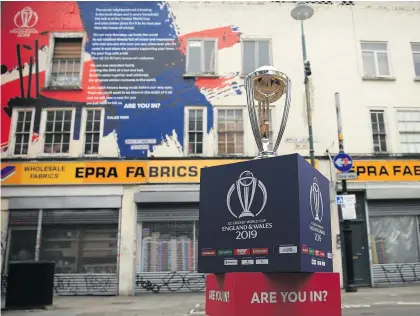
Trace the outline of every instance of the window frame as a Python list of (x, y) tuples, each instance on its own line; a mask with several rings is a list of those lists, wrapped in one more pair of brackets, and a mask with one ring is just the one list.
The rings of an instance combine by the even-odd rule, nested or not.
[[(75, 118), (76, 110), (74, 107), (50, 107), (48, 108), (43, 108), (41, 113), (40, 130), (40, 145), (41, 143), (40, 152), (39, 156), (52, 157), (67, 157), (71, 156), (72, 145), (73, 141), (74, 133)], [(63, 111), (66, 110), (72, 111), (72, 116), (71, 121), (70, 128), (69, 153), (45, 153), (44, 150), (45, 142), (45, 138), (46, 134), (45, 134), (47, 118), (47, 111)]]
[[(185, 57), (186, 55), (185, 70), (185, 75), (183, 76), (190, 77), (218, 77), (218, 38), (216, 37), (200, 37), (196, 38), (188, 38), (186, 42)], [(192, 73), (188, 71), (189, 61), (189, 45), (190, 41), (201, 41), (202, 43), (205, 41), (214, 41), (215, 49), (214, 73), (212, 74), (210, 73), (206, 74), (202, 72), (198, 73)], [(202, 46), (201, 48), (201, 68), (203, 68), (204, 53), (204, 49)]]
[[(86, 32), (51, 32), (49, 40), (49, 49), (45, 74), (45, 82), (44, 87), (48, 89), (69, 90), (77, 90), (82, 89), (83, 74), (85, 58), (84, 59), (86, 40)], [(52, 60), (55, 48), (55, 38), (82, 38), (82, 42), (80, 58), (80, 66), (79, 81), (79, 85), (75, 86), (57, 86), (51, 85)]]
[[(273, 66), (273, 62), (272, 43), (272, 39), (270, 38), (262, 38), (250, 37), (248, 38), (244, 37), (246, 38), (241, 38), (241, 70), (240, 75), (243, 79), (247, 74), (244, 71), (244, 42), (253, 42), (268, 41), (269, 43), (269, 62), (271, 64), (267, 66)], [(256, 58), (257, 58), (258, 57), (257, 50), (258, 44), (257, 46), (256, 44), (254, 53), (256, 54)], [(257, 59), (256, 59), (256, 63), (257, 63)]]
[[(104, 127), (105, 111), (103, 107), (97, 107), (93, 106), (91, 107), (84, 107), (82, 110), (81, 119), (83, 123), (81, 126), (80, 134), (81, 134), (83, 138), (82, 145), (82, 156), (91, 157), (95, 157), (100, 156), (100, 150), (101, 138), (103, 137)], [(86, 134), (87, 116), (87, 112), (90, 110), (99, 110), (101, 111), (100, 124), (100, 134), (98, 148), (98, 153), (96, 154), (86, 154), (85, 152)]]
[[(389, 42), (387, 41), (374, 41), (362, 40), (359, 42), (361, 63), (362, 67), (363, 79), (381, 79), (396, 80), (393, 76), (393, 70), (391, 60), (391, 56), (389, 48)], [(375, 71), (375, 75), (371, 76), (365, 73), (365, 68), (363, 60), (363, 53), (365, 52), (369, 52), (374, 53)], [(387, 54), (387, 59), (389, 71), (389, 75), (380, 75), (379, 73), (378, 62), (377, 54), (378, 52)], [(386, 44), (386, 50), (367, 50), (362, 48), (363, 43), (364, 44)]]
[[(12, 157), (26, 157), (30, 155), (30, 152), (32, 144), (32, 138), (34, 126), (35, 116), (36, 110), (35, 112), (35, 107), (20, 107), (18, 108), (14, 108), (12, 112), (12, 119), (9, 137), (8, 151)], [(31, 111), (32, 113), (30, 128), (30, 133), (28, 145), (28, 149), (27, 154), (24, 155), (20, 154), (15, 154), (16, 135), (16, 131), (18, 118), (18, 114), (19, 112), (23, 112), (26, 111)]]
[[(420, 113), (420, 107), (395, 107), (395, 122), (397, 130), (398, 138), (398, 143), (400, 154), (414, 154), (412, 153), (404, 152), (401, 149), (401, 133), (399, 127), (399, 122), (398, 113), (401, 112), (413, 112)], [(420, 153), (420, 152), (416, 152), (415, 155), (416, 154)], [(420, 135), (420, 132), (417, 133)], [(416, 133), (418, 132), (413, 132)]]
[[(215, 150), (217, 154), (218, 157), (238, 157), (245, 156), (246, 148), (245, 149), (246, 143), (246, 115), (248, 115), (247, 111), (246, 113), (247, 108), (244, 106), (215, 106), (214, 109), (214, 115), (215, 137)], [(219, 118), (219, 110), (241, 110), (242, 112), (242, 121), (243, 143), (243, 151), (242, 153), (222, 154), (219, 152), (218, 144), (219, 146), (219, 132), (218, 128)]]
[[(420, 81), (420, 72), (418, 75), (416, 72), (414, 59), (414, 55), (419, 55), (420, 57), (420, 41), (418, 42), (410, 42), (411, 51), (412, 55), (413, 63), (414, 73), (414, 77), (415, 81)], [(413, 48), (413, 44), (418, 45), (419, 45), (419, 50), (414, 50)]]
[[(387, 154), (391, 152), (389, 134), (388, 124), (387, 122), (386, 113), (387, 113), (385, 108), (377, 107), (370, 107), (369, 109), (368, 107), (369, 121), (369, 125), (371, 141), (372, 154), (375, 155), (380, 155)], [(373, 123), (371, 117), (372, 112), (381, 112), (383, 113), (384, 123), (385, 137), (386, 151), (375, 151), (374, 135), (373, 128)]]
[[(184, 146), (183, 150), (185, 156), (194, 157), (201, 157), (206, 155), (206, 150), (205, 146), (207, 143), (207, 112), (208, 110), (206, 106), (185, 106), (184, 111)], [(190, 153), (189, 150), (189, 111), (192, 110), (202, 110), (203, 112), (203, 152), (200, 154), (194, 153)]]

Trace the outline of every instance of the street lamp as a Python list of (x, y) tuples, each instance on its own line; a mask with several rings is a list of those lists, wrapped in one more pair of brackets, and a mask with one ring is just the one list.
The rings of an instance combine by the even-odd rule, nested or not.
[(296, 20), (301, 21), (301, 34), (302, 48), (304, 67), (304, 74), (305, 92), (307, 112), (307, 121), (308, 125), (309, 139), (310, 155), (311, 165), (315, 167), (314, 148), (313, 138), (312, 119), (312, 114), (310, 102), (309, 77), (311, 74), (310, 62), (307, 60), (306, 45), (304, 31), (303, 21), (308, 19), (312, 17), (314, 13), (314, 9), (309, 5), (304, 2), (298, 2), (291, 12), (291, 16)]

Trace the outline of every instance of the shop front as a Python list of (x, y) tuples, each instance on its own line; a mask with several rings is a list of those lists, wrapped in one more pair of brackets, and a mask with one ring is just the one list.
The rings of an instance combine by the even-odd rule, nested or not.
[(358, 171), (359, 177), (357, 181), (348, 182), (348, 191), (359, 192), (364, 198), (364, 204), (359, 208), (365, 208), (367, 216), (367, 234), (369, 240), (371, 269), (371, 286), (384, 286), (414, 283), (420, 283), (420, 160), (392, 160), (374, 161), (367, 160), (355, 162), (355, 171)]
[(199, 209), (199, 185), (188, 186), (182, 185), (171, 185), (169, 186), (159, 186), (157, 192), (148, 190), (156, 190), (156, 186), (142, 186), (140, 191), (135, 196), (135, 201), (137, 205), (137, 254), (135, 284), (135, 294), (150, 292), (186, 292), (203, 291), (205, 287), (205, 276), (196, 272), (197, 268), (198, 229)]
[(54, 261), (56, 265), (54, 291), (55, 295), (127, 295), (149, 293), (204, 291), (205, 287), (205, 275), (197, 273), (200, 168), (204, 167), (239, 162), (231, 159), (192, 160), (107, 161), (63, 162), (2, 162), (2, 168), (9, 171), (2, 179), (2, 245), (5, 245), (2, 266), (3, 280), (7, 282), (7, 264), (19, 261)]
[[(2, 191), (2, 197), (8, 197), (8, 224), (6, 237), (4, 262), (55, 261), (54, 294), (59, 295), (116, 295), (118, 288), (117, 276), (118, 272), (118, 242), (119, 218), (121, 207), (121, 195), (118, 195), (118, 188), (114, 188), (113, 195), (99, 195), (92, 191), (99, 189), (86, 187), (62, 188), (45, 186), (40, 188), (5, 187)], [(83, 191), (84, 195), (80, 196), (71, 195), (74, 191)], [(7, 275), (7, 263), (3, 267), (3, 275)], [(111, 188), (102, 188), (109, 194)]]

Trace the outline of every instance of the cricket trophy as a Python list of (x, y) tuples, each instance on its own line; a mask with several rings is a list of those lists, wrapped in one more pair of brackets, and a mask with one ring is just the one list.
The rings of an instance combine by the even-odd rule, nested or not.
[[(206, 316), (252, 316), (257, 315), (274, 316), (278, 315), (305, 316), (313, 314), (327, 316), (341, 316), (340, 283), (339, 273), (333, 273), (329, 180), (298, 153), (277, 155), (277, 151), (283, 137), (288, 119), (291, 102), (291, 80), (287, 75), (270, 66), (263, 66), (248, 74), (244, 80), (250, 122), (258, 151), (257, 157), (245, 161), (202, 168), (200, 178), (199, 232), (198, 243), (198, 272), (206, 274)], [(279, 128), (275, 130), (270, 126), (271, 116), (275, 115), (281, 117)]]
[[(256, 158), (264, 158), (276, 156), (276, 153), (284, 133), (288, 118), (291, 98), (291, 81), (287, 75), (270, 66), (263, 66), (246, 76), (245, 81), (245, 86), (249, 116), (252, 129), (259, 153)], [(283, 95), (285, 95), (283, 113), (281, 122), (277, 137), (273, 147), (269, 148), (269, 142), (270, 126), (269, 122), (270, 108), (275, 102), (280, 100)]]

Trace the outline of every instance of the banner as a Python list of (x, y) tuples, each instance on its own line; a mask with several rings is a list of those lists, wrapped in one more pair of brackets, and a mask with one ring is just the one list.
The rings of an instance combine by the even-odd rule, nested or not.
[(244, 160), (227, 159), (225, 160), (220, 159), (218, 160), (172, 160), (138, 161), (96, 161), (74, 162), (39, 162), (17, 163), (2, 163), (1, 168), (1, 185), (70, 185), (93, 184), (120, 184), (155, 183), (199, 183), (200, 179), (200, 170), (204, 167), (233, 163)]
[(381, 181), (394, 182), (403, 182), (420, 181), (420, 160), (368, 160), (360, 161), (354, 160), (354, 166), (350, 172), (357, 172), (358, 178), (356, 181), (383, 182)]

